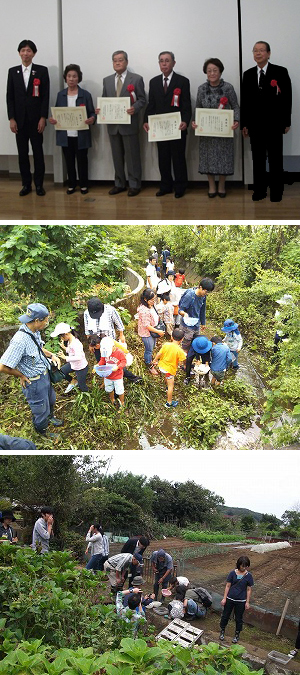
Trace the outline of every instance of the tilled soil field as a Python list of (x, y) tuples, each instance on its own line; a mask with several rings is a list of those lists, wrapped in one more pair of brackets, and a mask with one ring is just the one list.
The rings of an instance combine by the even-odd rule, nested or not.
[[(198, 542), (189, 542), (173, 537), (152, 541), (146, 551), (146, 555), (162, 547), (166, 551), (175, 550), (179, 552), (177, 559), (184, 561), (179, 566), (179, 572), (187, 576), (193, 584), (205, 586), (209, 590), (223, 594), (227, 576), (230, 570), (234, 569), (237, 558), (245, 553), (250, 558), (254, 584), (252, 595), (252, 604), (274, 611), (282, 611), (286, 599), (290, 597), (290, 603), (287, 615), (300, 616), (300, 544), (294, 545), (287, 549), (258, 554), (250, 551), (251, 545), (240, 546), (233, 545), (218, 546), (211, 544), (202, 544)], [(217, 549), (216, 553), (184, 559), (187, 549), (203, 549), (204, 553), (209, 546)], [(120, 551), (122, 545), (113, 545), (112, 552)]]

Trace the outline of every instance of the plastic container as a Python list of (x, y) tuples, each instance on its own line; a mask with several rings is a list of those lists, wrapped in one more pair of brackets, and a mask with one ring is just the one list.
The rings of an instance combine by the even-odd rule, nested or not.
[(171, 596), (172, 594), (172, 592), (168, 589), (162, 589), (162, 591), (161, 591), (163, 596), (166, 597)]
[(210, 366), (205, 364), (197, 364), (197, 370), (196, 372), (203, 375), (208, 373), (210, 369)]
[(184, 323), (188, 326), (193, 326), (197, 324), (199, 320), (198, 318), (186, 317), (183, 318)]
[(104, 365), (100, 366), (98, 365), (94, 367), (94, 371), (101, 377), (107, 377), (112, 374), (113, 370), (113, 365)]
[(281, 665), (286, 665), (293, 657), (290, 656), (286, 654), (283, 654), (275, 650), (273, 650), (268, 654), (267, 658)]

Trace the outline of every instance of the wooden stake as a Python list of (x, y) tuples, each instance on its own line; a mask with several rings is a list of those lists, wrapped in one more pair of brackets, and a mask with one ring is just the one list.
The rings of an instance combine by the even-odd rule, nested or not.
[(283, 622), (286, 615), (290, 600), (291, 599), (287, 598), (281, 616), (276, 633), (276, 635), (277, 637), (280, 633)]

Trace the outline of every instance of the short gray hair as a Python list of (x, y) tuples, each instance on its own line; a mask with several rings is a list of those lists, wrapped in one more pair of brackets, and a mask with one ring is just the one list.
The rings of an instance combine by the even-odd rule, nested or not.
[(164, 54), (169, 54), (174, 62), (175, 62), (175, 56), (173, 52), (166, 50), (167, 51), (163, 51), (159, 53), (158, 60), (160, 60), (161, 55)]
[(126, 52), (123, 50), (119, 50), (115, 51), (112, 55), (112, 60), (113, 60), (115, 56), (119, 54), (123, 54), (126, 61), (128, 61), (128, 57), (127, 52)]

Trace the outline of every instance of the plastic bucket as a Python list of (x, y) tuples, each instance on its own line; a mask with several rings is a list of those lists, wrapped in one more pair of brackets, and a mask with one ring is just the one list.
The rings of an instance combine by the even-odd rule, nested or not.
[(112, 374), (113, 370), (113, 365), (104, 365), (100, 366), (98, 365), (94, 367), (94, 371), (101, 377), (107, 377)]

